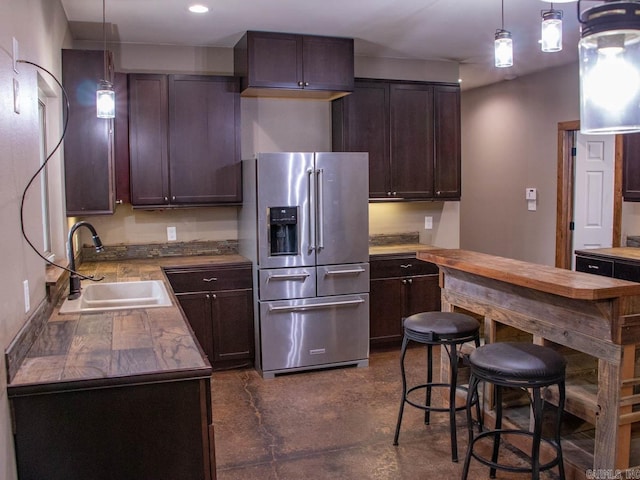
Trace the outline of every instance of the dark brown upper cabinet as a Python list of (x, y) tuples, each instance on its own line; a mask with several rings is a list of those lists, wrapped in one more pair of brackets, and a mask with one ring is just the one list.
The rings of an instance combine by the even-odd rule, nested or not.
[[(64, 160), (66, 211), (67, 216), (73, 216), (101, 214), (112, 214), (115, 209), (115, 183), (113, 129), (114, 123), (112, 119), (96, 118), (96, 93), (98, 82), (104, 78), (104, 52), (92, 50), (74, 50), (62, 49), (62, 82), (68, 97), (69, 105), (67, 130), (64, 141)], [(112, 71), (111, 56), (107, 52), (108, 74)], [(116, 97), (121, 96), (122, 92), (116, 92)]]
[(237, 77), (191, 75), (129, 74), (129, 126), (131, 203), (135, 206), (148, 208), (157, 207), (202, 206), (224, 204), (237, 204), (242, 202), (240, 150), (240, 107), (239, 84)]
[(365, 151), (369, 153), (369, 168), (370, 198), (377, 200), (416, 200), (459, 199), (461, 194), (460, 161), (460, 120), (459, 85), (368, 79), (357, 79), (352, 95), (332, 101), (332, 139), (334, 151)]
[(623, 135), (623, 197), (625, 201), (640, 201), (640, 133), (631, 133)]
[(299, 97), (331, 100), (345, 95), (352, 91), (354, 86), (354, 48), (353, 39), (280, 33), (248, 31), (234, 47), (234, 74), (241, 77), (243, 96)]

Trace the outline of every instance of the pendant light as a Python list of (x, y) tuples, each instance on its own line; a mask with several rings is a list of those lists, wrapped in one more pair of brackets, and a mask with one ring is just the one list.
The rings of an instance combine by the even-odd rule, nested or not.
[(610, 134), (640, 131), (640, 14), (640, 2), (626, 1), (611, 1), (602, 5), (590, 8), (580, 15), (578, 2), (579, 19), (582, 26), (579, 47), (580, 89), (580, 110), (581, 132), (589, 134)]
[(563, 14), (562, 10), (555, 10), (553, 6), (552, 2), (550, 10), (542, 11), (541, 36), (541, 50), (544, 52), (557, 52), (562, 50), (562, 20)]
[(496, 30), (494, 43), (495, 57), (495, 66), (500, 68), (507, 67), (511, 67), (513, 64), (513, 45), (511, 32), (504, 29), (504, 0), (502, 0), (502, 28)]
[(107, 55), (106, 40), (105, 2), (107, 0), (102, 0), (103, 14), (103, 54), (104, 78), (99, 82), (96, 96), (97, 118), (115, 118), (115, 93), (113, 89), (113, 85), (109, 80)]

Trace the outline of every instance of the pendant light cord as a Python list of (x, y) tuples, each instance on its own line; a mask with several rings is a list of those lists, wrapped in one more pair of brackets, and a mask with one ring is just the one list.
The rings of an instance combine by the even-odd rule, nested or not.
[(106, 30), (106, 0), (102, 0), (102, 10), (103, 44), (103, 55), (104, 77), (105, 82), (110, 80), (107, 77), (107, 65)]
[(102, 280), (102, 278), (97, 279), (92, 275), (87, 276), (76, 271), (56, 263), (50, 260), (40, 253), (28, 236), (25, 229), (24, 216), (24, 207), (27, 193), (34, 182), (47, 165), (49, 161), (61, 145), (66, 134), (69, 120), (69, 113), (70, 107), (68, 97), (66, 91), (61, 83), (54, 74), (45, 68), (33, 62), (26, 60), (18, 59), (16, 63), (22, 63), (31, 65), (45, 72), (54, 80), (61, 90), (63, 97), (63, 104), (65, 109), (63, 130), (59, 140), (51, 152), (47, 156), (42, 164), (32, 176), (25, 187), (22, 194), (20, 208), (20, 223), (22, 236), (34, 252), (48, 264), (77, 275), (83, 279), (98, 281)]

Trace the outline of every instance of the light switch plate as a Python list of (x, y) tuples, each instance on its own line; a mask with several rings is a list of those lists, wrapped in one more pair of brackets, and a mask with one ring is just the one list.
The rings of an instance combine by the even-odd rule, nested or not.
[(431, 216), (425, 216), (425, 223), (424, 228), (428, 230), (429, 229), (433, 229), (433, 217)]
[(174, 226), (171, 226), (167, 227), (167, 240), (170, 241), (176, 241), (177, 237), (176, 227)]

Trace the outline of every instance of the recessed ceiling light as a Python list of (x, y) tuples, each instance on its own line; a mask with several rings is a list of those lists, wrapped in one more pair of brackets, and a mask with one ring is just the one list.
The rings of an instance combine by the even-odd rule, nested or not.
[(193, 13), (205, 13), (209, 11), (209, 8), (203, 5), (199, 4), (195, 4), (188, 7), (188, 10)]

